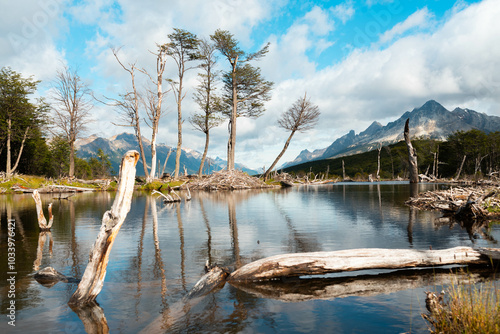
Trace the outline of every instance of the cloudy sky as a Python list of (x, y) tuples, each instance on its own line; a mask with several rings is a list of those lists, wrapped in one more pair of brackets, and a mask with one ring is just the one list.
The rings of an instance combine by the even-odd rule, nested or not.
[[(156, 58), (148, 51), (154, 51), (156, 44), (168, 42), (167, 36), (175, 28), (185, 29), (205, 39), (218, 28), (230, 31), (240, 43), (242, 49), (252, 53), (270, 41), (269, 54), (257, 63), (266, 79), (275, 83), (271, 101), (266, 104), (266, 113), (258, 119), (238, 118), (237, 129), (236, 161), (255, 169), (269, 166), (280, 151), (289, 134), (275, 125), (279, 116), (306, 92), (312, 101), (320, 107), (321, 115), (319, 125), (309, 132), (296, 134), (280, 164), (293, 159), (303, 149), (322, 149), (352, 129), (359, 133), (375, 121), (385, 124), (431, 99), (438, 101), (451, 111), (456, 107), (465, 107), (491, 115), (500, 115), (500, 1), (392, 0), (303, 1), (299, 0), (78, 0), (2, 0), (0, 15), (0, 66), (8, 66), (26, 76), (32, 75), (41, 82), (38, 93), (43, 96), (50, 88), (57, 70), (64, 66), (76, 69), (98, 96), (115, 96), (128, 90), (130, 79), (114, 58), (109, 48), (121, 48), (119, 55), (125, 63), (134, 63), (154, 72)], [(113, 125), (119, 114), (111, 107), (97, 103), (93, 110), (94, 121), (88, 134), (110, 137), (128, 129)], [(166, 99), (167, 113), (160, 122), (159, 142), (175, 147), (177, 139), (177, 117), (174, 98), (171, 93)], [(226, 158), (227, 123), (213, 130), (209, 156)], [(184, 125), (183, 146), (202, 151), (205, 137), (186, 121)], [(198, 110), (190, 95), (197, 83), (196, 70), (188, 73), (188, 92), (183, 105), (184, 119)], [(167, 63), (166, 77), (175, 79), (175, 64), (170, 59)], [(222, 71), (228, 68), (221, 56), (219, 66)]]

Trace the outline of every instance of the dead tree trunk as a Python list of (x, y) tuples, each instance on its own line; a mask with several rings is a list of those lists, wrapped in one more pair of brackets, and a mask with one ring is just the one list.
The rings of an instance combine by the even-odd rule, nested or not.
[(47, 221), (44, 215), (40, 196), (38, 190), (34, 189), (32, 196), (35, 202), (36, 206), (37, 215), (38, 219), (38, 223), (41, 231), (49, 231), (53, 223), (52, 207), (52, 203), (49, 203), (48, 208), (48, 214), (49, 220), (48, 224)]
[(306, 275), (319, 275), (338, 272), (371, 269), (391, 269), (456, 264), (487, 263), (491, 260), (479, 251), (469, 247), (456, 247), (451, 249), (437, 250), (386, 249), (356, 249), (326, 252), (321, 252), (286, 254), (274, 256), (255, 261), (240, 268), (232, 273), (229, 278), (230, 281), (247, 281), (271, 279), (281, 277), (296, 277)]
[(379, 143), (378, 151), (377, 168), (377, 172), (376, 177), (378, 182), (380, 179), (380, 170), (381, 160), (380, 162), (381, 154), (382, 145), (383, 144)]
[(464, 155), (462, 162), (459, 169), (457, 173), (456, 179), (459, 180), (462, 169), (466, 158), (466, 155)]
[(412, 145), (410, 140), (409, 125), (409, 118), (408, 118), (405, 124), (404, 132), (404, 136), (408, 151), (409, 161), (409, 175), (410, 183), (417, 183), (419, 182), (418, 171), (417, 156), (416, 151)]
[(122, 159), (118, 187), (115, 199), (110, 210), (104, 213), (100, 230), (96, 240), (90, 252), (89, 262), (79, 285), (77, 289), (70, 299), (69, 303), (71, 307), (80, 306), (93, 303), (100, 292), (102, 288), (111, 249), (115, 239), (130, 209), (133, 190), (134, 190), (135, 176), (136, 171), (135, 167), (140, 155), (137, 151), (128, 151)]

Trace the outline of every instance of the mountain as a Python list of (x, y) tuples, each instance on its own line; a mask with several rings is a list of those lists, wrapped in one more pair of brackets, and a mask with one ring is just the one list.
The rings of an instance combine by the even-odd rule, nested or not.
[[(78, 157), (87, 159), (96, 155), (98, 149), (102, 149), (104, 153), (108, 155), (114, 172), (118, 174), (121, 159), (128, 150), (135, 150), (139, 151), (139, 146), (135, 135), (128, 133), (123, 133), (107, 139), (93, 135), (89, 137), (80, 139), (76, 142), (77, 154)], [(181, 167), (179, 173), (184, 174), (184, 166), (189, 174), (197, 174), (202, 157), (202, 153), (187, 148), (183, 148), (181, 154), (180, 161)], [(172, 150), (165, 168), (165, 173), (169, 173), (173, 174), (175, 167), (175, 162), (176, 148), (168, 146), (164, 144), (157, 144), (157, 171), (162, 171), (165, 160), (170, 150)], [(204, 166), (204, 174), (210, 173), (221, 170), (227, 166), (227, 162), (217, 157), (214, 159), (207, 157)], [(150, 164), (151, 158), (151, 143), (147, 139), (143, 138), (143, 142), (146, 159)], [(244, 171), (251, 175), (259, 174), (257, 171), (247, 168), (241, 164), (235, 164), (235, 168)], [(144, 170), (141, 158), (138, 160), (136, 169), (138, 176), (144, 176)]]
[(420, 107), (404, 113), (399, 119), (384, 126), (377, 122), (373, 122), (366, 130), (358, 134), (352, 130), (345, 135), (337, 139), (329, 146), (323, 149), (314, 150), (312, 153), (307, 150), (302, 151), (293, 161), (285, 163), (282, 168), (288, 167), (309, 161), (325, 159), (344, 156), (366, 152), (374, 149), (380, 144), (385, 145), (392, 144), (404, 140), (403, 131), (405, 122), (409, 117), (410, 133), (413, 138), (424, 138), (444, 140), (450, 135), (458, 131), (468, 131), (472, 129), (477, 129), (487, 133), (496, 131), (500, 131), (500, 117), (491, 116), (468, 109), (455, 108), (453, 111), (449, 111), (436, 101), (430, 100)]

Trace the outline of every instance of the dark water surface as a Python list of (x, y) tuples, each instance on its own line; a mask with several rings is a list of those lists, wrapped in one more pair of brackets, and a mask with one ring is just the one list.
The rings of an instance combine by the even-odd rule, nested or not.
[[(227, 284), (219, 291), (185, 304), (182, 299), (204, 273), (203, 268), (207, 261), (234, 268), (258, 259), (276, 254), (361, 248), (441, 249), (459, 246), (476, 246), (497, 247), (496, 242), (500, 237), (500, 226), (495, 224), (472, 235), (458, 226), (440, 225), (434, 220), (442, 215), (435, 212), (418, 211), (405, 206), (404, 202), (410, 195), (409, 185), (404, 183), (358, 184), (353, 183), (318, 186), (306, 186), (283, 190), (222, 192), (194, 192), (192, 201), (165, 205), (157, 198), (140, 194), (134, 196), (131, 210), (119, 233), (112, 250), (103, 289), (97, 299), (111, 333), (161, 332), (208, 333), (427, 333), (427, 325), (419, 314), (425, 311), (424, 290), (441, 289), (444, 275), (439, 271), (406, 271), (397, 275), (388, 271), (372, 271), (334, 275), (321, 279), (288, 280), (237, 287)], [(45, 207), (52, 200), (55, 219), (51, 233), (42, 240), (39, 235), (34, 202), (30, 195), (0, 195), (1, 240), (0, 263), (1, 333), (85, 333), (85, 327), (80, 317), (66, 305), (77, 284), (60, 282), (50, 288), (42, 286), (30, 276), (36, 268), (51, 266), (67, 276), (80, 278), (86, 267), (90, 250), (99, 230), (103, 213), (110, 208), (114, 197), (112, 193), (76, 194), (68, 200), (56, 200), (47, 195), (41, 196)], [(8, 228), (7, 219), (15, 219), (15, 298), (9, 298)], [(9, 305), (15, 300), (15, 328), (9, 325)], [(420, 184), (419, 191), (441, 188), (446, 185)], [(44, 247), (37, 252), (39, 241), (45, 241)]]

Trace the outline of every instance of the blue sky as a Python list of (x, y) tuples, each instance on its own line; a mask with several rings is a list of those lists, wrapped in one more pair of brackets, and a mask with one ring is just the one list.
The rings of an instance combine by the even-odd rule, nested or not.
[[(109, 47), (121, 47), (120, 58), (152, 71), (156, 60), (149, 52), (158, 43), (168, 42), (167, 36), (174, 27), (185, 29), (207, 39), (217, 28), (228, 30), (235, 35), (244, 50), (255, 51), (270, 41), (270, 53), (258, 63), (265, 78), (275, 82), (272, 98), (267, 104), (267, 112), (258, 119), (238, 119), (236, 159), (252, 168), (270, 165), (283, 146), (288, 134), (275, 125), (279, 115), (305, 92), (322, 112), (319, 124), (314, 130), (295, 136), (281, 163), (291, 160), (303, 149), (322, 149), (352, 129), (359, 133), (375, 121), (385, 124), (396, 119), (404, 112), (419, 106), (433, 98), (450, 110), (460, 106), (500, 117), (500, 22), (500, 2), (496, 0), (473, 1), (413, 0), (304, 1), (270, 0), (167, 0), (116, 0), (75, 1), (67, 0), (32, 0), (12, 1), (2, 0), (0, 15), (0, 64), (41, 80), (40, 95), (47, 94), (58, 69), (65, 65), (76, 68), (98, 96), (115, 96), (129, 89), (129, 78), (113, 57)], [(110, 137), (126, 130), (111, 123), (116, 122), (118, 115), (112, 107), (97, 104), (93, 110), (94, 121), (88, 134)], [(176, 146), (176, 115), (173, 96), (169, 94), (165, 106), (169, 112), (160, 122), (159, 143)], [(209, 155), (226, 158), (227, 126), (223, 125), (213, 130)], [(183, 146), (201, 151), (204, 144), (204, 135), (192, 129), (187, 120), (184, 124)], [(187, 83), (188, 93), (183, 107), (185, 120), (197, 109), (191, 95), (197, 83), (195, 70), (190, 72)], [(175, 66), (171, 60), (167, 65), (166, 77), (175, 78)], [(226, 65), (221, 57), (220, 68), (225, 69)], [(149, 135), (146, 124), (142, 129)]]

